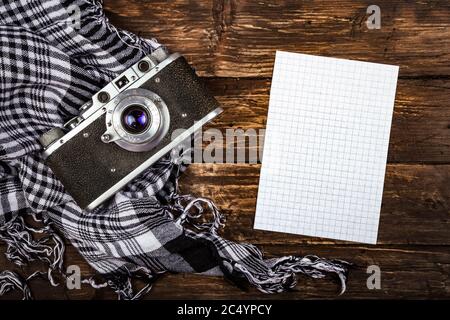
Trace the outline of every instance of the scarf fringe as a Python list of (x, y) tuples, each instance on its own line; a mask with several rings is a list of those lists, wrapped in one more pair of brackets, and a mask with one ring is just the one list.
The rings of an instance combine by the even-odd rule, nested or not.
[[(16, 273), (7, 270), (0, 273), (0, 296), (12, 290), (20, 290), (23, 294), (23, 299), (33, 299), (27, 282), (37, 277), (46, 278), (53, 287), (59, 285), (52, 274), (56, 272), (65, 279), (67, 275), (62, 271), (65, 247), (64, 242), (53, 230), (49, 221), (39, 220), (33, 216), (36, 221), (44, 223), (45, 227), (35, 228), (27, 226), (23, 218), (19, 216), (17, 218), (0, 228), (0, 239), (8, 245), (5, 254), (7, 259), (20, 267), (24, 266), (33, 261), (40, 261), (48, 265), (47, 272), (37, 271), (24, 279)], [(226, 257), (219, 257), (222, 270), (225, 276), (242, 288), (242, 277), (263, 293), (278, 293), (291, 290), (296, 286), (297, 282), (296, 274), (303, 274), (312, 278), (323, 278), (330, 274), (334, 274), (339, 278), (341, 286), (340, 294), (345, 293), (348, 270), (351, 264), (341, 260), (327, 260), (314, 255), (308, 255), (303, 257), (287, 256), (275, 259), (263, 259), (263, 253), (255, 246), (248, 244), (242, 245), (253, 258), (267, 268), (253, 272), (237, 261), (233, 261)], [(180, 195), (174, 192), (171, 196), (172, 201), (168, 207), (170, 211), (178, 213), (178, 218), (174, 221), (181, 227), (189, 226), (198, 231), (201, 237), (219, 237), (218, 232), (225, 222), (225, 217), (211, 200), (191, 195)], [(83, 284), (87, 284), (96, 289), (108, 287), (116, 292), (119, 300), (135, 300), (139, 299), (150, 291), (157, 276), (147, 269), (140, 269), (132, 273), (108, 276), (108, 281), (98, 284), (93, 277), (81, 280)], [(142, 278), (147, 284), (135, 294), (132, 284), (132, 278)], [(202, 222), (198, 221), (206, 212), (211, 212), (213, 217), (209, 222)], [(44, 235), (34, 240), (33, 233)]]
[(266, 273), (260, 273), (250, 272), (246, 267), (239, 263), (235, 263), (233, 268), (247, 279), (249, 283), (256, 287), (260, 291), (268, 294), (284, 292), (293, 289), (297, 284), (296, 274), (303, 274), (315, 279), (324, 278), (330, 274), (335, 274), (339, 278), (341, 287), (339, 295), (345, 293), (348, 270), (347, 268), (352, 265), (344, 261), (336, 260), (329, 260), (318, 257), (314, 255), (308, 255), (303, 257), (288, 256), (277, 259), (276, 265), (270, 267)]
[[(132, 272), (127, 271), (123, 273), (119, 273), (105, 276), (108, 280), (102, 284), (91, 283), (92, 279), (84, 280), (81, 282), (90, 284), (92, 287), (97, 288), (110, 287), (117, 295), (119, 300), (139, 300), (151, 290), (155, 281), (156, 281), (157, 277), (152, 271), (146, 268), (138, 268)], [(146, 283), (145, 286), (136, 293), (133, 287), (132, 282), (133, 279), (141, 279)]]
[[(33, 228), (26, 225), (24, 219), (19, 216), (0, 228), (0, 239), (8, 245), (5, 254), (8, 260), (20, 267), (24, 266), (33, 261), (40, 261), (48, 265), (47, 272), (36, 271), (24, 280), (18, 274), (10, 271), (4, 271), (0, 273), (0, 296), (14, 289), (23, 291), (23, 299), (31, 299), (32, 295), (27, 283), (37, 277), (46, 278), (53, 287), (59, 285), (52, 275), (55, 271), (65, 279), (67, 275), (62, 271), (65, 246), (63, 241), (55, 232), (50, 221), (37, 219), (33, 214), (34, 220), (45, 225), (40, 228)], [(224, 275), (238, 286), (243, 287), (242, 278), (246, 279), (249, 283), (264, 293), (277, 293), (292, 290), (297, 284), (296, 274), (303, 274), (312, 278), (323, 278), (331, 273), (338, 276), (341, 286), (340, 294), (345, 293), (348, 269), (352, 264), (339, 260), (327, 260), (311, 254), (303, 257), (287, 256), (275, 259), (264, 259), (262, 251), (252, 244), (242, 244), (243, 249), (262, 267), (254, 270), (249, 269), (237, 261), (233, 261), (228, 257), (216, 257)], [(187, 194), (181, 196), (178, 192), (178, 172), (174, 177), (174, 190), (168, 198), (169, 202), (166, 208), (177, 216), (175, 223), (181, 227), (189, 227), (198, 231), (197, 236), (201, 238), (220, 238), (218, 232), (225, 224), (225, 217), (211, 200)], [(128, 271), (106, 276), (107, 281), (99, 284), (93, 278), (83, 279), (82, 283), (90, 285), (95, 289), (109, 287), (117, 293), (118, 299), (129, 300), (139, 299), (151, 290), (156, 277), (150, 270), (141, 268), (132, 272)], [(135, 294), (132, 284), (132, 278), (143, 278), (147, 284)], [(205, 221), (200, 219), (208, 212), (212, 214), (212, 219)], [(33, 238), (33, 234), (41, 234), (38, 239)], [(216, 246), (217, 241), (210, 241)]]
[[(222, 255), (216, 257), (223, 274), (240, 288), (244, 288), (244, 282), (249, 283), (264, 293), (277, 293), (292, 290), (297, 284), (297, 274), (303, 274), (312, 278), (323, 278), (330, 274), (339, 277), (341, 287), (340, 294), (345, 293), (348, 270), (351, 264), (341, 260), (328, 260), (312, 255), (308, 255), (301, 257), (291, 256), (269, 259), (264, 259), (262, 251), (253, 245), (244, 243), (241, 247), (253, 261), (252, 266), (256, 264), (256, 268), (249, 269), (244, 264)], [(0, 272), (0, 296), (14, 289), (23, 291), (23, 299), (31, 299), (32, 295), (27, 283), (37, 277), (46, 278), (52, 286), (57, 286), (58, 282), (54, 278), (53, 273), (57, 272), (63, 279), (68, 278), (62, 269), (65, 246), (60, 236), (55, 233), (49, 220), (40, 220), (33, 214), (34, 220), (45, 225), (40, 228), (33, 228), (26, 225), (24, 219), (19, 216), (5, 225), (0, 227), (0, 239), (7, 244), (6, 255), (7, 259), (20, 267), (24, 266), (33, 261), (40, 261), (48, 265), (47, 272), (37, 271), (24, 279), (15, 272), (6, 271)], [(178, 171), (172, 176), (173, 192), (166, 198), (167, 202), (166, 208), (178, 226), (186, 229), (186, 234), (198, 239), (205, 239), (219, 250), (220, 243), (227, 240), (222, 239), (218, 234), (219, 230), (225, 225), (225, 217), (211, 200), (187, 194), (181, 196), (178, 192), (178, 178), (184, 166), (177, 163), (178, 156), (172, 156), (171, 162), (178, 167)], [(93, 277), (81, 280), (82, 283), (90, 285), (95, 289), (109, 287), (117, 293), (118, 299), (129, 300), (139, 299), (150, 291), (158, 275), (146, 268), (136, 268), (136, 270), (119, 270), (113, 274), (103, 276), (108, 280), (98, 284)], [(131, 280), (135, 277), (143, 280), (147, 284), (135, 294)], [(203, 217), (208, 213), (212, 214), (212, 219), (207, 220)], [(40, 234), (39, 238), (35, 239), (32, 234)], [(189, 231), (195, 229), (197, 232)]]
[[(248, 282), (262, 292), (270, 294), (283, 292), (293, 289), (297, 284), (296, 274), (303, 274), (312, 278), (323, 278), (329, 275), (333, 275), (337, 276), (340, 282), (340, 296), (346, 291), (346, 284), (349, 268), (353, 264), (340, 260), (327, 260), (314, 255), (307, 255), (303, 257), (291, 256), (287, 256), (275, 259), (264, 259), (262, 251), (255, 246), (250, 244), (242, 244), (245, 249), (262, 267), (255, 271), (251, 271), (242, 264), (236, 261), (232, 261), (227, 257), (219, 257), (222, 271), (226, 277), (236, 284), (238, 287), (242, 287), (242, 277), (246, 278)], [(189, 226), (203, 233), (212, 235), (211, 239), (220, 237), (218, 234), (219, 229), (224, 226), (225, 218), (215, 205), (211, 200), (191, 195), (180, 195), (175, 192), (170, 197), (174, 204), (169, 208), (178, 212), (179, 216), (175, 223), (181, 226)], [(205, 204), (214, 217), (211, 222), (199, 222), (199, 220), (207, 211), (204, 207)], [(175, 181), (175, 190), (179, 190)], [(205, 238), (211, 238), (207, 234)], [(214, 246), (218, 243), (213, 241)], [(187, 202), (187, 206), (182, 204)]]
[[(0, 240), (6, 243), (7, 246), (5, 254), (6, 258), (19, 267), (27, 266), (30, 262), (40, 261), (48, 265), (47, 272), (37, 270), (25, 278), (13, 271), (5, 270), (0, 272), (0, 296), (14, 290), (20, 290), (23, 295), (23, 300), (29, 300), (33, 299), (28, 283), (32, 280), (39, 277), (45, 279), (53, 286), (60, 285), (53, 275), (56, 273), (65, 280), (67, 276), (63, 269), (63, 258), (65, 250), (65, 245), (60, 236), (56, 234), (52, 228), (50, 221), (39, 220), (33, 215), (34, 221), (45, 224), (42, 228), (34, 228), (27, 225), (22, 217), (18, 216), (13, 220), (0, 228)], [(155, 277), (149, 270), (138, 269), (135, 274), (129, 274), (125, 277), (121, 276), (113, 276), (108, 281), (101, 283), (97, 283), (93, 277), (82, 279), (81, 283), (89, 285), (95, 289), (109, 287), (117, 293), (119, 299), (128, 300), (136, 300), (140, 298), (151, 290)], [(134, 293), (131, 281), (132, 278), (143, 278), (147, 283), (139, 292)], [(41, 234), (42, 236), (38, 239), (33, 238), (33, 234)]]
[[(7, 259), (19, 267), (23, 267), (34, 261), (40, 261), (48, 266), (46, 272), (40, 271), (36, 271), (25, 279), (23, 279), (15, 273), (10, 271), (2, 271), (2, 282), (8, 290), (14, 288), (22, 290), (24, 299), (31, 299), (32, 297), (27, 285), (28, 282), (35, 278), (40, 277), (47, 279), (52, 286), (59, 286), (58, 282), (54, 279), (54, 273), (65, 275), (62, 271), (65, 248), (65, 244), (59, 235), (54, 232), (50, 221), (39, 220), (35, 215), (31, 215), (36, 222), (45, 224), (40, 228), (35, 228), (28, 226), (20, 215), (0, 228), (0, 240), (6, 243), (6, 250), (5, 255)], [(4, 295), (7, 291), (0, 290), (0, 295)], [(33, 235), (41, 235), (36, 239)]]
[(7, 270), (0, 272), (0, 296), (5, 294), (13, 290), (18, 290), (22, 291), (23, 295), (23, 300), (28, 300), (32, 299), (31, 292), (27, 283), (20, 275), (16, 273), (11, 271)]

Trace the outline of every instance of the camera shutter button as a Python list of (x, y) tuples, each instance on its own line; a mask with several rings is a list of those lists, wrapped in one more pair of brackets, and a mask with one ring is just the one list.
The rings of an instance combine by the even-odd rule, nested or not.
[(100, 91), (102, 92), (98, 93), (97, 98), (99, 102), (104, 103), (108, 102), (110, 98), (109, 94), (105, 91)]

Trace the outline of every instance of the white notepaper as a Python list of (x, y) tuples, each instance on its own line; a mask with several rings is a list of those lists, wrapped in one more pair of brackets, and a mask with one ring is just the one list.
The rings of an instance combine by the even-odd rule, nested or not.
[(277, 51), (272, 82), (254, 228), (259, 229), (375, 244), (377, 238), (389, 139), (398, 72), (398, 66), (347, 60)]

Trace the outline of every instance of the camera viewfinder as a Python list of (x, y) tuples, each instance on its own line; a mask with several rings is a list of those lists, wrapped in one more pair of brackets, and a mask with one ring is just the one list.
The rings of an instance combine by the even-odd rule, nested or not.
[(122, 77), (118, 80), (115, 82), (115, 86), (116, 85), (118, 89), (121, 89), (129, 83), (128, 77), (124, 76)]

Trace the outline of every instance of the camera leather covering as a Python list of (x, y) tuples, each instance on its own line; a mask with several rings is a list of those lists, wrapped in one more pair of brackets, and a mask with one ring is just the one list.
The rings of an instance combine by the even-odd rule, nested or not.
[[(126, 176), (137, 167), (171, 142), (172, 131), (179, 129), (187, 129), (217, 108), (219, 104), (183, 57), (179, 57), (147, 81), (141, 87), (156, 93), (165, 101), (169, 109), (170, 119), (169, 131), (158, 146), (148, 152), (131, 152), (121, 148), (115, 142), (103, 143), (100, 138), (106, 129), (105, 113), (71, 139), (62, 145), (46, 159), (47, 163), (80, 207), (85, 208)], [(181, 117), (184, 112), (187, 117)], [(159, 81), (154, 80), (159, 77)]]

